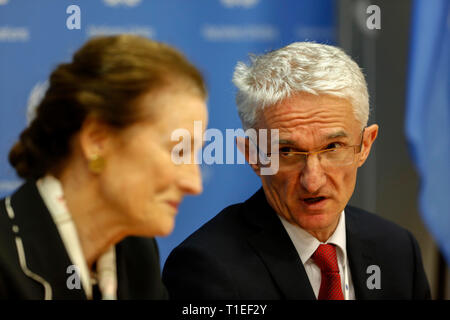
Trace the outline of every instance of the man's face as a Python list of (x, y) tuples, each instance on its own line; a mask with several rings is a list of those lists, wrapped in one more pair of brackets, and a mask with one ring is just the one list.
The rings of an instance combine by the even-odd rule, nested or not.
[[(352, 164), (336, 167), (323, 167), (317, 154), (308, 157), (304, 166), (299, 165), (284, 167), (281, 157), (279, 171), (274, 175), (260, 175), (267, 200), (277, 213), (291, 223), (298, 225), (322, 241), (326, 241), (337, 226), (340, 214), (347, 204), (353, 193), (356, 181), (357, 168), (363, 164), (369, 153), (371, 145), (376, 136), (378, 127), (374, 125), (365, 129), (362, 151), (355, 156), (355, 160)], [(327, 95), (314, 95), (306, 93), (298, 93), (278, 104), (264, 109), (258, 127), (270, 129), (279, 129), (280, 151), (317, 151), (331, 148), (357, 145), (361, 144), (362, 132), (361, 125), (354, 116), (352, 106), (347, 100)]]

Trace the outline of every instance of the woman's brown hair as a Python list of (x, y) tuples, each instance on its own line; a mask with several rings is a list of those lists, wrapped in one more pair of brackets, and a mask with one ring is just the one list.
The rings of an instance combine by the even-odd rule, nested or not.
[(43, 99), (37, 108), (35, 118), (20, 135), (20, 139), (12, 148), (9, 154), (9, 161), (16, 171), (18, 175), (26, 179), (38, 179), (60, 164), (70, 151), (70, 139), (81, 127), (83, 122), (88, 115), (94, 115), (106, 123), (119, 129), (130, 125), (141, 119), (142, 115), (132, 102), (142, 94), (168, 85), (173, 81), (183, 81), (191, 86), (205, 99), (206, 95), (205, 84), (199, 71), (178, 51), (167, 45), (138, 36), (130, 35), (118, 35), (93, 38), (75, 53), (72, 62), (61, 64), (51, 73), (49, 87)]

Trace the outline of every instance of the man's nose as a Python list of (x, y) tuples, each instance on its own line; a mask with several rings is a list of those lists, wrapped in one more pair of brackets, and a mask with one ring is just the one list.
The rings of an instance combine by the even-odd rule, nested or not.
[(184, 164), (179, 172), (180, 176), (178, 178), (178, 184), (183, 193), (187, 194), (196, 195), (202, 193), (202, 181), (201, 172), (200, 168), (198, 164)]
[(312, 194), (317, 192), (325, 184), (326, 180), (326, 176), (321, 165), (317, 154), (308, 156), (306, 160), (300, 176), (300, 180), (301, 184), (306, 191)]

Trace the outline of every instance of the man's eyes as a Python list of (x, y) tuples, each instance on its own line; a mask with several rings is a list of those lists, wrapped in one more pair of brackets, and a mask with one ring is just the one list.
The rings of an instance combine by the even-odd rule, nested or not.
[(281, 147), (279, 150), (280, 153), (284, 155), (289, 155), (289, 154), (294, 152), (298, 152), (298, 149), (296, 149), (292, 147), (288, 147), (284, 146), (286, 147)]
[(328, 144), (326, 148), (323, 149), (330, 149), (339, 148), (343, 146), (343, 144), (342, 143), (334, 142), (329, 144)]
[[(279, 148), (279, 152), (286, 155), (287, 154), (295, 152), (300, 152), (300, 150), (294, 147), (286, 146), (284, 146)], [(340, 148), (344, 146), (344, 144), (339, 142), (334, 142), (329, 144), (322, 149), (323, 150), (331, 149)]]

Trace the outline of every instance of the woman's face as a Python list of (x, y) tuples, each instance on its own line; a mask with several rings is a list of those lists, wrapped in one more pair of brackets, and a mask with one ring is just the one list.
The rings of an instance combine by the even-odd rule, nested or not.
[[(156, 93), (145, 94), (137, 100), (138, 106), (142, 110), (158, 108), (155, 115), (148, 120), (136, 123), (129, 127), (114, 134), (104, 157), (106, 161), (105, 167), (100, 176), (100, 190), (102, 198), (117, 212), (123, 221), (119, 222), (121, 226), (125, 226), (129, 234), (148, 236), (161, 236), (168, 235), (173, 229), (178, 206), (186, 194), (199, 194), (202, 190), (200, 170), (198, 164), (176, 164), (172, 161), (171, 154), (173, 147), (180, 141), (171, 141), (171, 135), (174, 130), (181, 128), (188, 130), (192, 139), (191, 144), (201, 148), (202, 143), (194, 143), (194, 121), (202, 121), (202, 137), (207, 123), (207, 109), (204, 99), (190, 91), (170, 87)], [(193, 149), (191, 154), (197, 154), (198, 150)]]

